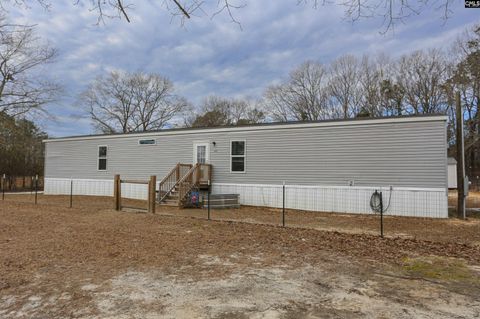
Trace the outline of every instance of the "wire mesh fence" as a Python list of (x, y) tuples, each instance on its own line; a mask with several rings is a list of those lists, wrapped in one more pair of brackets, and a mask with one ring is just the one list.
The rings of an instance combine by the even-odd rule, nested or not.
[(15, 176), (4, 174), (0, 176), (0, 190), (3, 192), (33, 192), (36, 188), (38, 191), (42, 191), (44, 186), (44, 178), (41, 176), (35, 175), (37, 176)]
[[(190, 195), (195, 202), (188, 208), (169, 206), (158, 203), (156, 207), (156, 214), (183, 217), (190, 217), (208, 220), (251, 223), (290, 227), (311, 228), (323, 230), (375, 234), (379, 235), (382, 227), (380, 215), (372, 212), (369, 199), (376, 188), (311, 187), (285, 184), (277, 185), (228, 185), (214, 184), (210, 192), (200, 192)], [(6, 192), (3, 201), (84, 210), (114, 210), (113, 191), (113, 181), (96, 182), (91, 180), (59, 179), (45, 187), (51, 193), (55, 191), (58, 195), (45, 195), (40, 192), (18, 193)], [(438, 222), (431, 218), (415, 218), (396, 216), (396, 210), (401, 208), (412, 211), (429, 212), (441, 209), (444, 198), (439, 197), (435, 192), (407, 191), (401, 189), (378, 188), (381, 192), (385, 211), (383, 226), (386, 236), (402, 234), (419, 235), (422, 231)], [(145, 206), (147, 197), (146, 185), (136, 186), (132, 184), (124, 184), (122, 188), (123, 199), (128, 206)], [(236, 195), (234, 196), (224, 196), (215, 202), (215, 195)]]

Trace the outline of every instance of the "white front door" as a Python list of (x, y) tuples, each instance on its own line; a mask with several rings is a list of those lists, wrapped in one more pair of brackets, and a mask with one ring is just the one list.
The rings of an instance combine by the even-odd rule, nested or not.
[(200, 142), (202, 143), (194, 143), (194, 153), (193, 164), (200, 163), (200, 164), (204, 164), (209, 163), (209, 143), (205, 142)]

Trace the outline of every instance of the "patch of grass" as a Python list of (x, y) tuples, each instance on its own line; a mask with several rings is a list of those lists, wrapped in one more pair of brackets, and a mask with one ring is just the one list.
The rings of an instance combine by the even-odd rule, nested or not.
[(461, 260), (455, 258), (435, 257), (422, 257), (418, 258), (405, 258), (402, 269), (412, 276), (416, 276), (424, 278), (435, 279), (447, 281), (457, 281), (480, 282), (480, 277)]

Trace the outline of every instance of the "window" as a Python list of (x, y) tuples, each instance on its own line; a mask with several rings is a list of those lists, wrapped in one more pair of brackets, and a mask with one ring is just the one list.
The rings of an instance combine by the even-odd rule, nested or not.
[(98, 170), (107, 170), (107, 146), (99, 146), (98, 149)]
[(154, 139), (143, 139), (138, 141), (140, 145), (154, 145), (156, 144), (156, 140)]
[(246, 143), (243, 139), (242, 141), (231, 141), (231, 172), (245, 173), (246, 169), (245, 160), (246, 160), (245, 156), (246, 152)]
[(209, 162), (209, 142), (194, 142), (193, 145), (193, 163), (195, 164), (199, 163), (201, 164), (205, 164)]
[(206, 162), (206, 145), (197, 145), (197, 159), (196, 163), (205, 164)]

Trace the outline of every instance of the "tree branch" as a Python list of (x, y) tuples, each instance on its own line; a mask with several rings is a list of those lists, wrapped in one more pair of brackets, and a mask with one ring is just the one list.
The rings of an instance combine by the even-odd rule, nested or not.
[(190, 19), (190, 15), (189, 14), (181, 4), (176, 0), (172, 0), (178, 8), (183, 14), (186, 18)]

